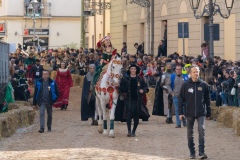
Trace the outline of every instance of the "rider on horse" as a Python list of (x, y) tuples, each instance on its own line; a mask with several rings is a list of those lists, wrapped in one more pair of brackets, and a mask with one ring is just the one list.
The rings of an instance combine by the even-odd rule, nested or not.
[[(96, 68), (96, 72), (93, 79), (93, 86), (94, 86), (95, 86), (101, 74), (104, 69), (103, 69), (105, 65), (107, 65), (111, 60), (113, 55), (114, 56), (117, 52), (117, 50), (113, 48), (110, 40), (110, 37), (107, 36), (105, 37), (97, 43), (97, 46), (100, 51), (101, 49), (102, 54), (101, 65)], [(94, 88), (95, 88), (95, 87), (92, 87)]]

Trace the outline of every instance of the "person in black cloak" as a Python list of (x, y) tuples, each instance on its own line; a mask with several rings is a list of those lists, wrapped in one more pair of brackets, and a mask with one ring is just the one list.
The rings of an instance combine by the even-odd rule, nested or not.
[(95, 113), (95, 97), (92, 91), (93, 90), (92, 87), (93, 86), (92, 83), (95, 72), (95, 66), (94, 64), (90, 64), (89, 67), (89, 71), (86, 75), (84, 79), (82, 91), (81, 108), (81, 119), (82, 121), (86, 121), (89, 119), (87, 118), (92, 118), (92, 124), (90, 125), (97, 125), (97, 121), (95, 119), (94, 121)]
[[(135, 64), (131, 64), (128, 71), (127, 72), (128, 76), (122, 78), (119, 88), (120, 92), (125, 94), (125, 107), (123, 115), (126, 115), (127, 121), (128, 134), (126, 135), (129, 137), (135, 137), (136, 135), (136, 130), (139, 123), (140, 114), (148, 119), (149, 117), (148, 111), (142, 100), (143, 94), (148, 92), (148, 87), (145, 81), (140, 77), (138, 75), (140, 72), (140, 68)], [(132, 130), (131, 129), (131, 122), (133, 118), (134, 120), (134, 126)]]
[(159, 77), (159, 81), (158, 79), (155, 90), (155, 96), (153, 108), (152, 115), (161, 116), (165, 116), (164, 113), (164, 108), (163, 93), (162, 83), (164, 82), (164, 77), (161, 71), (159, 74), (160, 79)]

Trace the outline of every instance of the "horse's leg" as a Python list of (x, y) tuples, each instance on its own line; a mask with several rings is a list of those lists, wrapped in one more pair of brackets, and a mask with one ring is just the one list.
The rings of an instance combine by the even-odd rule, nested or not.
[(99, 133), (103, 133), (103, 129), (102, 118), (101, 103), (101, 101), (97, 95), (96, 97), (96, 104), (98, 109), (99, 123), (98, 131)]
[(107, 123), (106, 108), (106, 102), (103, 100), (101, 100), (101, 107), (103, 115), (103, 134), (106, 135), (108, 134), (107, 129)]
[(96, 125), (97, 127), (98, 123), (98, 117), (97, 119), (98, 115), (98, 109), (99, 103), (96, 97), (95, 104), (95, 108), (94, 121), (94, 125)]
[(114, 99), (113, 102), (112, 107), (110, 111), (110, 128), (109, 137), (110, 137), (114, 138), (115, 136), (114, 129), (114, 125), (115, 113), (117, 101), (117, 99)]

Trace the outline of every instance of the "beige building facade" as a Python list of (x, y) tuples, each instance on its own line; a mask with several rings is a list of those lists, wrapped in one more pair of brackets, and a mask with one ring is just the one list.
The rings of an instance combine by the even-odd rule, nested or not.
[[(151, 45), (153, 42), (154, 55), (157, 55), (157, 50), (159, 43), (163, 38), (164, 31), (164, 27), (162, 22), (166, 20), (168, 25), (167, 28), (167, 51), (169, 55), (177, 51), (181, 55), (183, 52), (183, 40), (178, 38), (178, 22), (189, 22), (189, 38), (185, 39), (185, 51), (186, 55), (196, 56), (201, 54), (201, 45), (204, 41), (204, 24), (209, 20), (207, 15), (200, 19), (196, 19), (194, 16), (188, 0), (150, 0), (150, 2), (154, 2), (154, 17), (153, 19), (154, 25), (151, 27), (152, 21), (148, 22), (149, 18), (148, 14), (149, 10), (146, 8), (141, 7), (134, 3), (131, 3), (131, 0), (111, 0), (110, 24), (111, 36), (113, 45), (119, 50), (122, 48), (122, 43), (127, 41), (128, 53), (135, 54), (136, 50), (133, 45), (136, 43), (140, 43), (144, 42), (145, 46), (145, 53), (151, 53)], [(220, 41), (214, 41), (214, 54), (226, 59), (239, 60), (240, 58), (240, 1), (235, 1), (231, 16), (227, 19), (223, 19), (220, 15), (214, 15), (214, 23), (220, 25)], [(221, 8), (224, 15), (228, 12), (225, 8), (224, 0), (217, 1)], [(199, 8), (197, 12), (199, 15), (202, 10), (204, 5), (205, 5), (204, 0), (202, 0)], [(154, 28), (154, 41), (151, 41), (151, 36), (152, 30), (150, 29)]]
[[(95, 14), (94, 16), (90, 16), (85, 18), (87, 25), (85, 28), (86, 33), (85, 35), (86, 43), (85, 47), (88, 48), (96, 48), (96, 43), (104, 37), (107, 36), (111, 36), (110, 31), (110, 9), (107, 8), (103, 10), (104, 9), (99, 10), (99, 6), (95, 5), (97, 6), (92, 5), (92, 3), (102, 3), (103, 5), (104, 1), (102, 0), (91, 0), (90, 2), (90, 6), (88, 7), (86, 6), (84, 10), (94, 10)], [(110, 0), (105, 0), (105, 3), (110, 3)]]
[[(73, 46), (80, 47), (81, 31), (80, 33), (81, 23), (80, 19), (81, 9), (81, 1), (77, 0), (65, 1), (67, 0), (38, 0), (39, 3), (36, 7), (36, 34), (38, 35), (40, 43), (42, 49), (51, 48), (56, 48), (63, 47), (67, 45), (72, 44)], [(0, 30), (0, 38), (4, 41), (12, 44), (16, 46), (19, 43), (23, 45), (34, 45), (30, 40), (34, 37), (33, 26), (33, 21), (31, 18), (31, 12), (27, 13), (27, 7), (31, 0), (0, 0), (0, 26), (2, 26), (4, 31), (2, 33)], [(40, 4), (43, 4), (44, 8), (43, 10), (40, 10)]]

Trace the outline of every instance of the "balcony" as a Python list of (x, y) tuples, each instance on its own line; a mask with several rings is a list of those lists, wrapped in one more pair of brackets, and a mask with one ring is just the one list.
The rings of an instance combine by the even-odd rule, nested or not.
[[(53, 17), (51, 15), (51, 3), (47, 3), (49, 2), (45, 3), (34, 4), (36, 5), (34, 6), (35, 12), (35, 18), (49, 18)], [(29, 10), (27, 9), (29, 5), (29, 3), (27, 4), (28, 3), (24, 3), (24, 18), (29, 18), (34, 17), (34, 10)], [(44, 8), (44, 9), (41, 10), (40, 8), (41, 4), (43, 4)]]

